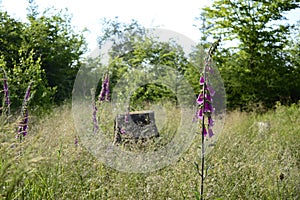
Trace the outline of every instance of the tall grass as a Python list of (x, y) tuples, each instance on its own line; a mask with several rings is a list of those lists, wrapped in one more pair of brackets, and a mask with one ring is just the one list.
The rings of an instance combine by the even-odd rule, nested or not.
[[(16, 124), (6, 122), (1, 115), (0, 142), (0, 199), (150, 199), (195, 199), (199, 185), (199, 181), (195, 171), (193, 163), (198, 156), (201, 136), (197, 135), (194, 142), (182, 158), (172, 165), (158, 171), (145, 174), (123, 173), (107, 167), (100, 163), (79, 143), (75, 146), (74, 141), (77, 134), (74, 128), (70, 104), (54, 109), (52, 113), (43, 118), (30, 117), (30, 129), (24, 141), (20, 144), (15, 138), (15, 132)], [(278, 105), (275, 110), (262, 115), (236, 112), (229, 113), (226, 117), (226, 123), (222, 134), (213, 149), (206, 157), (206, 165), (209, 166), (208, 175), (205, 180), (205, 199), (299, 199), (300, 187), (300, 105), (293, 105), (289, 107)], [(257, 122), (266, 121), (270, 123), (270, 128), (262, 132), (258, 130)], [(169, 109), (169, 112), (178, 112), (174, 109)], [(168, 126), (172, 125), (170, 119)]]

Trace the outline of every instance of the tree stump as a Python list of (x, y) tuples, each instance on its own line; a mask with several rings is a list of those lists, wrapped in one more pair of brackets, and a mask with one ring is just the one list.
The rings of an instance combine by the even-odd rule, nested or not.
[[(144, 141), (150, 139), (150, 138), (159, 137), (159, 134), (157, 128), (155, 124), (154, 111), (137, 111), (135, 112), (131, 112), (128, 114), (120, 114), (116, 116), (114, 128), (115, 134), (114, 144), (120, 144), (125, 141), (134, 141), (136, 142), (140, 140)], [(128, 120), (125, 119), (127, 118)]]

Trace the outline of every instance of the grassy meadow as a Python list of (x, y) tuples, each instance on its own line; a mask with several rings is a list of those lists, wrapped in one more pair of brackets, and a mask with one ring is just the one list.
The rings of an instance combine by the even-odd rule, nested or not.
[[(132, 200), (141, 199), (145, 200), (162, 199), (197, 199), (200, 177), (195, 170), (194, 161), (201, 162), (198, 156), (201, 136), (197, 135), (189, 150), (174, 164), (157, 171), (144, 174), (119, 172), (98, 162), (80, 142), (80, 137), (78, 145), (74, 144), (75, 138), (79, 135), (75, 132), (70, 103), (53, 109), (50, 114), (45, 117), (30, 116), (29, 133), (21, 144), (15, 139), (16, 133), (16, 123), (8, 123), (6, 116), (0, 116), (0, 199), (101, 199)], [(205, 183), (205, 199), (268, 199), (272, 200), (281, 199), (300, 199), (300, 104), (287, 107), (279, 105), (275, 109), (264, 114), (233, 112), (227, 113), (224, 129), (212, 151), (207, 155), (205, 164), (208, 168)], [(268, 127), (259, 131), (258, 122), (268, 122)], [(175, 120), (169, 120), (167, 126), (172, 127)], [(176, 109), (166, 109), (170, 112), (176, 112)]]

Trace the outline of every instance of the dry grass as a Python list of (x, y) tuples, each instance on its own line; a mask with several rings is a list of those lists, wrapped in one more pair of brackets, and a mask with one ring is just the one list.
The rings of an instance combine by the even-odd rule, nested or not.
[[(80, 143), (76, 146), (74, 142), (76, 134), (74, 127), (70, 105), (66, 105), (55, 109), (51, 114), (43, 118), (31, 118), (30, 133), (24, 142), (20, 144), (14, 139), (14, 124), (9, 124), (2, 122), (0, 151), (1, 155), (0, 170), (0, 198), (5, 199), (147, 199), (196, 199), (200, 178), (195, 172), (193, 161), (199, 162), (198, 156), (200, 140), (200, 136), (196, 136), (194, 142), (181, 159), (166, 168), (148, 174), (123, 173), (110, 168), (97, 161)], [(262, 115), (234, 112), (227, 114), (225, 128), (214, 148), (206, 157), (206, 166), (209, 167), (207, 177), (205, 181), (205, 199), (299, 199), (300, 189), (300, 125), (300, 105), (293, 105), (290, 107), (278, 106), (276, 110)], [(269, 121), (270, 129), (258, 133), (257, 121)], [(168, 126), (172, 127), (172, 120), (168, 122)], [(171, 108), (169, 112), (177, 112)]]

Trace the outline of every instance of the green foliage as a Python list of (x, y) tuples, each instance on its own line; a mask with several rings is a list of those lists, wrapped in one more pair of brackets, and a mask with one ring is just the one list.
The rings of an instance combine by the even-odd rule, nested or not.
[(291, 26), (279, 24), (277, 20), (284, 20), (283, 14), (288, 11), (299, 8), (299, 4), (292, 0), (262, 1), (223, 0), (221, 1), (215, 1), (211, 7), (206, 7), (203, 14), (206, 18), (207, 25), (206, 28), (207, 33), (215, 37), (222, 36), (224, 41), (235, 41), (239, 44), (237, 48), (230, 48), (221, 52), (216, 56), (215, 60), (224, 80), (227, 91), (228, 106), (232, 108), (251, 109), (251, 106), (261, 103), (266, 107), (272, 107), (276, 101), (280, 101), (284, 103), (289, 103), (294, 101), (293, 92), (287, 85), (294, 87), (293, 84), (299, 84), (289, 75), (295, 71), (295, 66), (289, 65), (288, 54), (283, 50), (288, 48), (288, 38)]
[[(31, 101), (35, 103), (35, 109), (42, 108), (47, 108), (53, 103), (52, 98), (55, 92), (55, 88), (48, 87), (47, 81), (45, 77), (45, 73), (43, 69), (41, 69), (40, 59), (35, 61), (33, 57), (34, 57), (34, 51), (29, 52), (28, 57), (24, 56), (24, 51), (20, 50), (19, 54), (20, 60), (14, 62), (13, 68), (9, 68), (5, 62), (3, 55), (1, 58), (0, 68), (4, 69), (7, 72), (8, 82), (10, 86), (9, 89), (11, 103), (11, 107), (15, 109), (21, 107), (25, 92), (28, 86), (31, 81), (33, 82), (31, 89), (32, 99)], [(1, 81), (0, 85), (2, 86), (3, 84)]]
[(41, 58), (41, 66), (45, 71), (47, 80), (50, 87), (57, 87), (57, 91), (55, 95), (55, 101), (59, 102), (71, 97), (74, 80), (80, 65), (80, 59), (85, 50), (85, 43), (82, 35), (75, 32), (71, 24), (71, 19), (65, 12), (51, 13), (51, 10), (47, 10), (40, 16), (31, 15), (28, 17), (29, 23), (23, 34), (23, 45), (28, 51), (33, 50), (35, 51), (35, 58)]
[[(26, 88), (27, 83), (32, 77), (35, 82), (34, 88), (39, 88), (36, 97), (42, 99), (35, 99), (35, 105), (40, 106), (44, 106), (54, 101), (58, 103), (71, 97), (74, 80), (81, 63), (81, 55), (85, 52), (86, 46), (82, 33), (76, 33), (71, 24), (71, 18), (67, 13), (62, 11), (55, 13), (54, 9), (49, 9), (40, 14), (38, 7), (34, 1), (30, 1), (30, 5), (28, 9), (28, 22), (20, 22), (14, 19), (5, 12), (0, 10), (0, 18), (1, 22), (0, 31), (0, 54), (4, 59), (7, 71), (9, 71), (10, 81), (17, 84), (12, 87), (16, 95), (20, 95), (22, 89)], [(12, 96), (15, 108), (21, 104), (16, 100), (24, 94), (18, 97)], [(36, 70), (34, 73), (27, 70)], [(55, 96), (53, 94), (55, 88)]]
[[(131, 74), (131, 70), (139, 70), (144, 73), (144, 75), (151, 73), (159, 74), (163, 72), (164, 65), (170, 67), (178, 72), (177, 79), (181, 79), (180, 76), (184, 75), (187, 69), (193, 67), (186, 57), (182, 48), (172, 40), (165, 42), (157, 41), (157, 39), (152, 36), (150, 32), (144, 31), (146, 29), (133, 20), (130, 24), (121, 23), (117, 20), (109, 20), (104, 21), (104, 27), (102, 36), (99, 37), (99, 42), (100, 48), (106, 41), (111, 41), (113, 45), (109, 53), (110, 57), (109, 65), (106, 67), (110, 73), (111, 86), (113, 89), (120, 79), (127, 78), (122, 76), (127, 73)], [(175, 91), (172, 91), (165, 86), (156, 84), (148, 84), (146, 83), (137, 89), (132, 95), (132, 101), (135, 102), (150, 101), (148, 102), (170, 100), (177, 101), (176, 98), (177, 89), (180, 89), (179, 81), (175, 80), (168, 80), (174, 83), (176, 87)]]
[(1, 23), (0, 30), (0, 55), (4, 56), (4, 60), (7, 64), (8, 66), (12, 66), (13, 62), (14, 61), (19, 59), (19, 50), (22, 44), (22, 35), (25, 28), (23, 23), (19, 22), (11, 17), (5, 12), (0, 11), (0, 25)]

